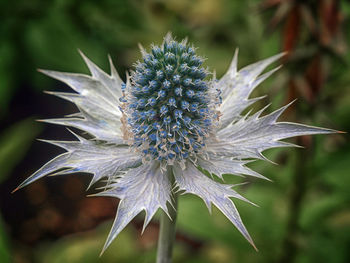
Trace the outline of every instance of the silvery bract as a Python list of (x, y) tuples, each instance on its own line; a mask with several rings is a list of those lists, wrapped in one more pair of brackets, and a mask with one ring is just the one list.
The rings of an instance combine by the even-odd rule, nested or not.
[(253, 159), (264, 159), (262, 152), (267, 149), (292, 145), (279, 140), (291, 137), (312, 134), (326, 134), (334, 131), (300, 124), (276, 121), (287, 106), (265, 116), (261, 116), (264, 109), (252, 115), (241, 116), (242, 111), (261, 98), (249, 99), (250, 92), (279, 68), (260, 75), (266, 67), (280, 58), (283, 53), (245, 67), (237, 72), (237, 50), (227, 73), (219, 80), (211, 79), (208, 70), (202, 67), (203, 59), (195, 54), (195, 49), (185, 41), (177, 42), (168, 34), (161, 46), (152, 46), (150, 53), (141, 48), (143, 59), (135, 65), (135, 69), (126, 79), (126, 84), (121, 80), (110, 59), (111, 74), (109, 76), (82, 54), (92, 76), (43, 70), (42, 72), (69, 85), (76, 93), (51, 92), (54, 94), (75, 104), (80, 109), (78, 113), (63, 118), (46, 120), (50, 123), (74, 127), (91, 135), (89, 139), (76, 135), (78, 141), (46, 141), (67, 150), (49, 162), (23, 182), (18, 188), (23, 187), (46, 175), (86, 172), (93, 175), (90, 186), (104, 177), (107, 183), (106, 188), (98, 195), (115, 197), (120, 199), (117, 215), (104, 247), (103, 252), (131, 220), (142, 211), (146, 212), (144, 229), (159, 208), (168, 213), (167, 203), (172, 203), (172, 192), (177, 191), (197, 195), (204, 201), (209, 210), (213, 204), (231, 221), (248, 241), (254, 246), (252, 239), (247, 231), (231, 198), (236, 198), (248, 201), (228, 185), (217, 182), (203, 173), (203, 170), (222, 179), (222, 174), (245, 175), (266, 178), (245, 166)]

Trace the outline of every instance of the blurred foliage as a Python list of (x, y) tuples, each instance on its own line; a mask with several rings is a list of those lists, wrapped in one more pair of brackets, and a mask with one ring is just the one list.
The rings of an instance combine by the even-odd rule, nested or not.
[[(28, 149), (39, 132), (38, 125), (34, 124), (33, 118), (29, 118), (18, 123), (16, 123), (5, 130), (0, 134), (0, 183), (6, 179), (11, 172), (15, 166), (24, 156), (27, 152)], [(10, 262), (10, 253), (8, 247), (8, 242), (5, 229), (4, 231), (4, 224), (0, 216), (0, 248), (1, 262), (5, 263)]]
[[(159, 43), (169, 30), (178, 38), (187, 37), (207, 59), (206, 64), (210, 69), (215, 69), (218, 77), (222, 76), (229, 64), (235, 48), (240, 47), (239, 67), (285, 50), (290, 52), (285, 62), (286, 66), (254, 92), (253, 96), (270, 95), (263, 103), (271, 101), (271, 111), (294, 98), (299, 98), (286, 116), (297, 121), (346, 131), (350, 129), (350, 94), (348, 90), (350, 79), (349, 69), (350, 57), (346, 44), (350, 39), (350, 2), (343, 0), (302, 0), (250, 0), (244, 1), (222, 0), (99, 0), (53, 0), (49, 1), (33, 0), (2, 0), (0, 4), (0, 171), (0, 207), (3, 219), (0, 225), (0, 262), (154, 262), (157, 231), (156, 219), (141, 237), (142, 216), (126, 228), (102, 258), (97, 257), (112, 223), (100, 224), (107, 218), (112, 218), (116, 208), (108, 200), (101, 198), (83, 199), (85, 181), (82, 176), (46, 179), (10, 197), (10, 193), (20, 181), (57, 153), (52, 147), (34, 142), (36, 137), (52, 139), (69, 137), (64, 129), (47, 126), (44, 131), (32, 119), (54, 117), (75, 112), (69, 104), (42, 94), (43, 90), (69, 90), (65, 86), (36, 72), (37, 68), (88, 73), (76, 49), (80, 49), (102, 68), (108, 71), (107, 53), (111, 55), (121, 76), (141, 56), (136, 44), (141, 43), (146, 48), (152, 43)], [(350, 145), (347, 135), (316, 136), (314, 141), (304, 138), (298, 141), (309, 149), (270, 150), (265, 155), (280, 166), (258, 161), (250, 166), (275, 182), (225, 176), (226, 182), (237, 184), (248, 180), (248, 184), (237, 187), (238, 191), (260, 207), (259, 209), (237, 200), (240, 213), (260, 252), (256, 253), (217, 209), (210, 215), (201, 200), (193, 196), (181, 196), (179, 206), (178, 233), (173, 262), (270, 262), (280, 263), (287, 252), (293, 254), (289, 262), (303, 263), (308, 262), (350, 262), (348, 247), (350, 243), (350, 176)], [(297, 209), (293, 210), (295, 194), (299, 199)], [(338, 9), (329, 8), (334, 3)]]
[(11, 262), (11, 258), (10, 253), (8, 242), (7, 234), (5, 233), (3, 223), (0, 217), (0, 258), (2, 263), (7, 263)]
[(40, 131), (40, 126), (35, 122), (33, 118), (29, 118), (14, 124), (5, 130), (0, 134), (0, 183), (11, 173), (13, 169), (21, 160), (27, 152), (28, 149)]

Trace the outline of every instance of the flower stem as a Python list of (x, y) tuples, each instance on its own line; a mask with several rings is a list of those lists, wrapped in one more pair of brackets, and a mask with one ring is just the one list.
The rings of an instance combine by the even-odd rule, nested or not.
[(163, 210), (160, 219), (160, 228), (158, 241), (157, 256), (157, 263), (172, 263), (172, 252), (175, 239), (176, 231), (177, 204), (178, 202), (178, 193), (173, 193), (174, 200), (173, 203), (173, 207), (170, 207), (169, 212), (171, 219), (167, 215)]

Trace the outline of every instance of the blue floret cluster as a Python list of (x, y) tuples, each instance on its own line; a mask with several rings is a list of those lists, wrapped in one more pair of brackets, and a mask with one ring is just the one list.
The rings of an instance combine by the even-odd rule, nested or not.
[(176, 160), (183, 160), (196, 153), (204, 146), (204, 139), (208, 134), (212, 125), (215, 114), (210, 107), (211, 97), (208, 91), (210, 82), (205, 80), (208, 74), (207, 70), (202, 67), (203, 59), (195, 54), (195, 50), (184, 41), (180, 42), (172, 40), (166, 41), (160, 46), (153, 46), (150, 52), (143, 51), (143, 60), (137, 63), (131, 78), (131, 84), (126, 92), (124, 87), (124, 95), (121, 99), (124, 110), (127, 114), (127, 122), (133, 138), (133, 144), (149, 159), (165, 160), (170, 164)]

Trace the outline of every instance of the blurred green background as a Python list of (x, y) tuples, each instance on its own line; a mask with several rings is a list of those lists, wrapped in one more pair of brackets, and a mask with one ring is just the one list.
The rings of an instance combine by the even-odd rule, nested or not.
[[(78, 47), (104, 70), (109, 71), (107, 54), (111, 55), (122, 77), (139, 57), (138, 42), (147, 47), (152, 43), (159, 43), (169, 30), (179, 39), (186, 37), (199, 48), (198, 53), (206, 57), (206, 65), (220, 77), (227, 69), (236, 47), (240, 48), (239, 67), (287, 50), (288, 54), (283, 61), (284, 67), (253, 93), (256, 97), (267, 93), (269, 97), (252, 106), (254, 111), (271, 101), (270, 112), (294, 99), (298, 99), (281, 118), (346, 131), (350, 129), (350, 76), (349, 72), (350, 55), (347, 44), (350, 37), (350, 1), (324, 0), (248, 0), (244, 1), (222, 0), (130, 0), (75, 0), (1, 0), (0, 5), (0, 257), (1, 263), (14, 262), (22, 263), (37, 262), (154, 262), (159, 223), (155, 219), (141, 236), (143, 214), (139, 216), (126, 228), (102, 257), (98, 256), (109, 230), (118, 201), (107, 198), (85, 198), (89, 175), (80, 175), (45, 178), (14, 194), (9, 194), (21, 181), (62, 150), (35, 140), (35, 138), (56, 139), (73, 139), (65, 128), (35, 122), (35, 119), (52, 118), (75, 112), (75, 107), (57, 98), (44, 94), (44, 90), (69, 91), (68, 87), (37, 72), (37, 68), (89, 73), (77, 51)], [(303, 137), (292, 141), (306, 147), (305, 149), (279, 149), (266, 152), (267, 157), (280, 165), (256, 161), (250, 166), (274, 181), (270, 182), (248, 178), (243, 179), (226, 176), (227, 182), (249, 181), (238, 191), (261, 207), (257, 208), (240, 201), (236, 202), (245, 223), (260, 251), (255, 252), (233, 226), (215, 208), (211, 217), (200, 199), (191, 195), (180, 197), (177, 241), (174, 256), (174, 262), (237, 262), (296, 263), (317, 262), (350, 262), (350, 143), (348, 134), (336, 134), (327, 136)]]

